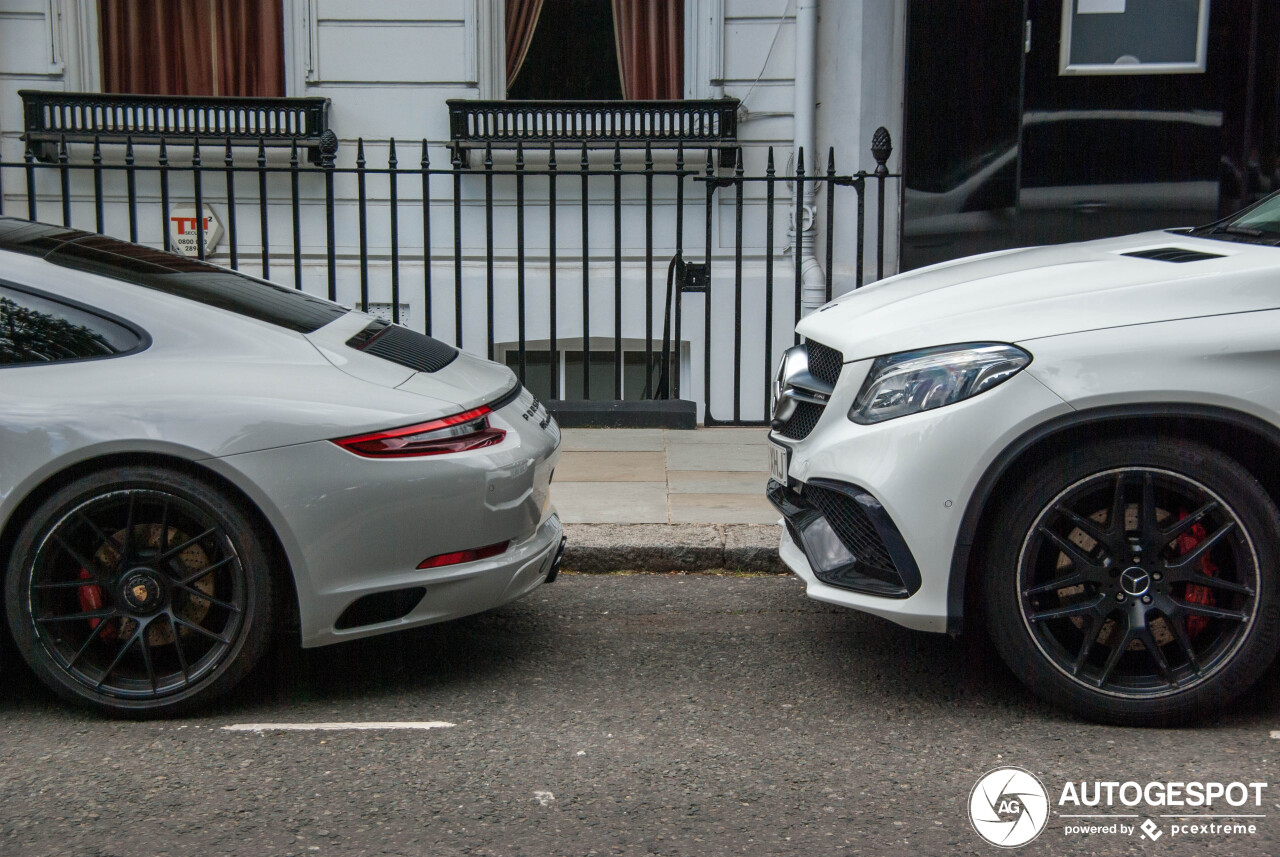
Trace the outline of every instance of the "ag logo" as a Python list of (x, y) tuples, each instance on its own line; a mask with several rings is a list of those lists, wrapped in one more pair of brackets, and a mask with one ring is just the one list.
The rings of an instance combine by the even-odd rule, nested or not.
[(1045, 788), (1036, 776), (1021, 768), (1005, 767), (986, 773), (974, 786), (969, 799), (969, 817), (976, 832), (990, 844), (1005, 848), (1015, 848), (1033, 841), (1046, 827), (1049, 815), (1049, 800)]

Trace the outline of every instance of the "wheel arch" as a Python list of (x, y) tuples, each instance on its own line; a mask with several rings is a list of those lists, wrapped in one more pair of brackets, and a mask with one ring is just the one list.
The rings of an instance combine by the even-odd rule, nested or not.
[(0, 529), (0, 558), (5, 559), (0, 573), (6, 573), (10, 554), (18, 534), (42, 502), (65, 485), (80, 477), (116, 466), (155, 466), (174, 469), (211, 484), (226, 494), (249, 515), (253, 523), (266, 538), (266, 548), (277, 584), (285, 588), (280, 589), (285, 612), (276, 617), (291, 629), (298, 624), (298, 598), (292, 565), (279, 535), (269, 518), (247, 492), (225, 475), (196, 461), (168, 453), (148, 451), (144, 452), (113, 452), (78, 461), (47, 476), (19, 501)]
[(1264, 464), (1280, 456), (1280, 428), (1249, 414), (1227, 408), (1193, 404), (1163, 403), (1103, 407), (1080, 411), (1050, 420), (1024, 433), (1002, 451), (984, 473), (971, 494), (956, 539), (948, 582), (947, 633), (958, 636), (965, 628), (965, 618), (980, 604), (982, 552), (979, 536), (989, 527), (991, 512), (1004, 487), (1016, 481), (1048, 456), (1085, 444), (1114, 437), (1142, 435), (1192, 440), (1213, 448), (1236, 460), (1255, 477), (1274, 501), (1280, 506), (1280, 470)]

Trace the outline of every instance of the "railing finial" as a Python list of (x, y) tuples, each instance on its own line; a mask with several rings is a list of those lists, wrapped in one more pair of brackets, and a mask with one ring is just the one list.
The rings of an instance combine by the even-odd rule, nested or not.
[(883, 126), (879, 126), (872, 136), (871, 150), (877, 164), (875, 176), (888, 176), (888, 169), (886, 163), (893, 150), (892, 143), (889, 131)]
[(319, 148), (321, 155), (322, 166), (333, 167), (335, 158), (339, 145), (338, 136), (330, 129), (326, 129), (321, 135), (319, 143)]

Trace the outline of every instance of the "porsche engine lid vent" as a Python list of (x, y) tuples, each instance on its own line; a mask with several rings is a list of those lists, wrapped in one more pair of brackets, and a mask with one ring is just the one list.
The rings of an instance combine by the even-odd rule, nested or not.
[(375, 320), (346, 342), (347, 346), (421, 372), (435, 372), (445, 367), (457, 357), (458, 350), (449, 345), (405, 327), (380, 320)]
[(1182, 263), (1222, 258), (1221, 255), (1175, 247), (1165, 247), (1129, 252), (1121, 255), (1158, 261), (1177, 263)]

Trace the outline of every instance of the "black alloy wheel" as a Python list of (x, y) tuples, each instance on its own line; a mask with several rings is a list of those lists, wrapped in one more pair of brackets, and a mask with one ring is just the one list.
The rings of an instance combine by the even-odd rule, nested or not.
[(246, 515), (211, 486), (176, 470), (127, 466), (92, 474), (65, 486), (42, 504), (19, 533), (6, 578), (6, 613), (19, 651), (38, 676), (60, 696), (113, 715), (160, 716), (184, 711), (226, 691), (250, 670), (266, 648), (272, 603), (269, 567), (261, 538)]
[(993, 550), (986, 593), (992, 637), (1011, 667), (1035, 691), (1091, 719), (1130, 724), (1180, 723), (1227, 704), (1261, 677), (1280, 643), (1276, 606), (1280, 515), (1264, 489), (1237, 462), (1214, 450), (1182, 441), (1116, 440), (1064, 456), (1036, 470), (1006, 502), (991, 532), (1008, 534)]

